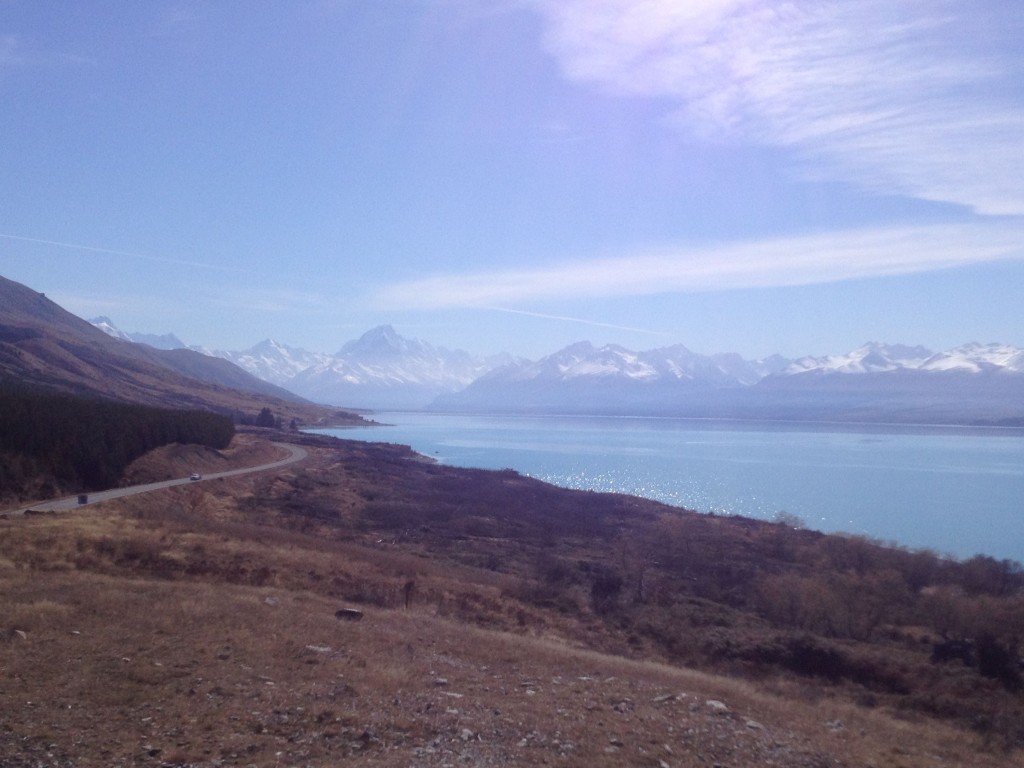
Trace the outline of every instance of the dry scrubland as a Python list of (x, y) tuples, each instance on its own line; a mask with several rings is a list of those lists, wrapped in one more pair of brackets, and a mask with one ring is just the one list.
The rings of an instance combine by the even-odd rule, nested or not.
[[(1021, 762), (1021, 694), (1011, 669), (930, 660), (933, 640), (990, 636), (992, 647), (1008, 653), (1022, 622), (1017, 566), (982, 559), (965, 564), (752, 521), (696, 516), (627, 497), (560, 491), (508, 472), (488, 473), (436, 466), (398, 448), (297, 437), (307, 443), (311, 458), (287, 471), (193, 484), (59, 515), (0, 519), (0, 766), (218, 766), (444, 765), (833, 766), (1015, 766)], [(128, 473), (137, 482), (264, 462), (273, 450), (264, 439), (245, 433), (225, 452), (171, 446), (136, 463)], [(362, 621), (339, 620), (334, 613), (347, 606), (363, 611)]]

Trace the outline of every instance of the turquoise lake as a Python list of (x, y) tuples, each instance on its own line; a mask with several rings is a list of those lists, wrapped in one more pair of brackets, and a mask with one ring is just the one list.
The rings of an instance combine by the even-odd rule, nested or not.
[(830, 532), (846, 532), (963, 558), (980, 553), (1024, 562), (1024, 430), (1000, 430), (711, 421), (657, 418), (548, 417), (416, 413), (374, 413), (372, 418), (389, 426), (325, 430), (341, 438), (404, 444), (443, 463), (459, 466), (498, 469), (507, 468), (564, 487), (638, 495), (702, 512), (739, 515), (771, 520), (780, 510), (801, 517), (809, 528)]

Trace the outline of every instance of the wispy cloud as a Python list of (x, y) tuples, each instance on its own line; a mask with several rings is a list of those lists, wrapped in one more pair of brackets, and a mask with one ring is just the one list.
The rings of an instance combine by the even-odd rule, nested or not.
[[(986, 214), (1024, 214), (1024, 107), (1019, 86), (1023, 73), (1015, 38), (1024, 28), (1015, 9), (1003, 4), (979, 4), (961, 0), (939, 3), (928, 0), (816, 0), (812, 2), (766, 3), (759, 0), (692, 0), (677, 3), (658, 0), (534, 0), (547, 22), (546, 43), (568, 78), (623, 95), (659, 97), (675, 103), (673, 118), (692, 133), (794, 148), (807, 158), (805, 173), (850, 181), (874, 190), (960, 204)], [(984, 12), (1003, 16), (977, 20)]]
[(0, 72), (8, 68), (43, 67), (59, 65), (78, 65), (82, 64), (91, 65), (96, 64), (95, 60), (73, 54), (45, 51), (33, 48), (22, 39), (15, 35), (0, 35)]
[(250, 270), (192, 260), (141, 253), (116, 250), (102, 247), (71, 243), (4, 233), (0, 233), (0, 239), (4, 239), (29, 243), (85, 252), (95, 253), (141, 260), (214, 270), (232, 272), (252, 272)]
[(387, 310), (509, 306), (535, 300), (593, 298), (815, 284), (862, 278), (913, 273), (999, 259), (1024, 257), (1024, 222), (1007, 221), (995, 223), (893, 228), (832, 233), (703, 247), (668, 248), (613, 257), (525, 269), (446, 275), (390, 285), (379, 290), (373, 300), (376, 307)]

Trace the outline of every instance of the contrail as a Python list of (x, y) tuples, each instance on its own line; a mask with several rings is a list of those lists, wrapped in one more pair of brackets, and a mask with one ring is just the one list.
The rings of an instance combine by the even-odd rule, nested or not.
[(243, 272), (248, 271), (236, 268), (181, 259), (122, 251), (93, 246), (42, 239), (10, 234), (0, 233), (0, 238), (47, 245), (69, 249), (80, 250), (171, 264), (234, 272)]
[(543, 319), (547, 319), (570, 322), (598, 327), (641, 333), (657, 336), (670, 336), (667, 332), (635, 327), (625, 326), (579, 318), (541, 313), (495, 306), (481, 306), (480, 309), (521, 315)]

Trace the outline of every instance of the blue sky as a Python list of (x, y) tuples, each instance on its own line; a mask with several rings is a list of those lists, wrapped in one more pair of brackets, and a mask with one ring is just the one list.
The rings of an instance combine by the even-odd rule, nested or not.
[(82, 317), (106, 314), (125, 331), (174, 332), (188, 343), (239, 350), (268, 337), (316, 351), (332, 351), (381, 322), (442, 346), (537, 357), (581, 339), (642, 349), (681, 343), (699, 352), (735, 351), (749, 356), (843, 353), (868, 340), (915, 343), (942, 350), (971, 340), (1024, 345), (1024, 16), (1017, 2), (989, 0), (677, 0), (295, 0), (291, 2), (137, 2), (0, 0), (0, 275), (31, 285)]

